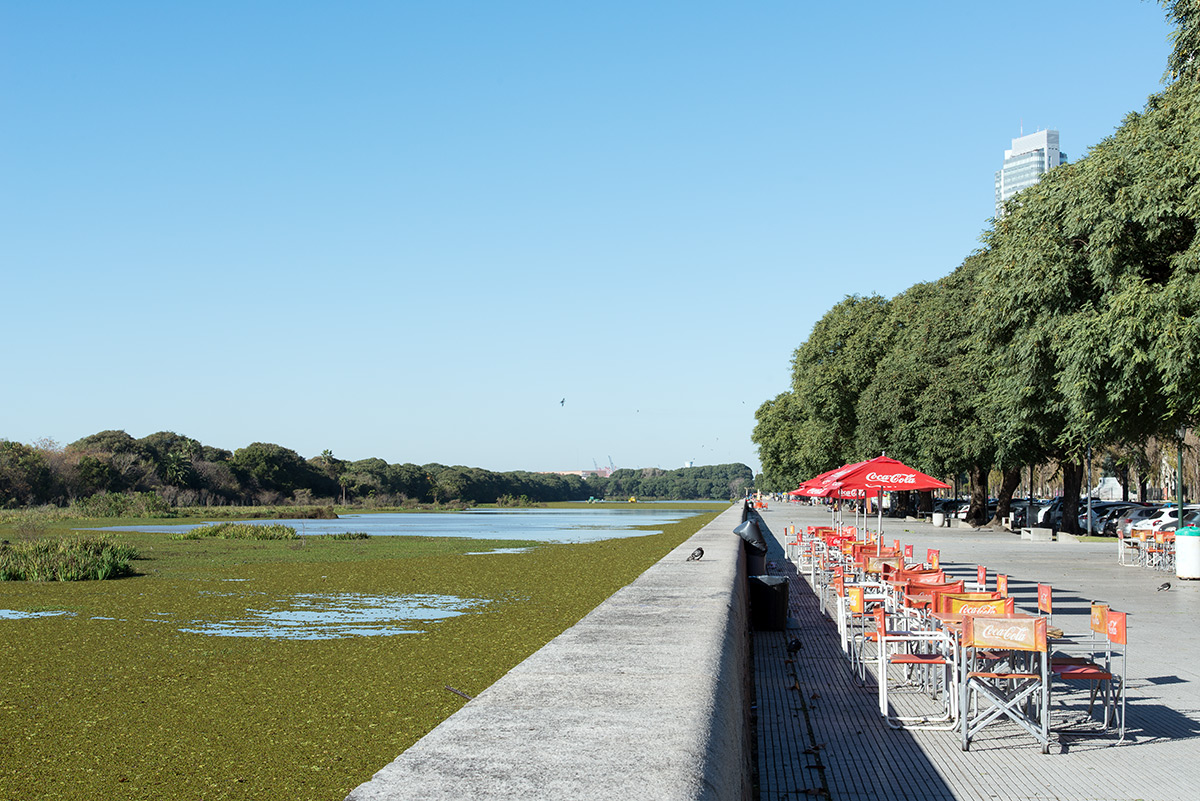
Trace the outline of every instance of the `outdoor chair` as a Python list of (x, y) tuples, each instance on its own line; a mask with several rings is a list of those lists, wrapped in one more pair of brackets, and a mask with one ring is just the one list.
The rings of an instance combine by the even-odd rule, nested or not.
[[(1075, 735), (1102, 735), (1116, 725), (1119, 743), (1125, 738), (1125, 665), (1126, 619), (1124, 613), (1111, 611), (1106, 604), (1094, 602), (1091, 608), (1088, 638), (1080, 638), (1080, 644), (1087, 650), (1081, 655), (1055, 652), (1051, 659), (1051, 670), (1054, 677), (1062, 682), (1088, 682), (1088, 703), (1085, 717), (1067, 722), (1056, 730)], [(1080, 728), (1080, 724), (1092, 720), (1098, 698), (1101, 703), (1101, 716), (1099, 729)]]
[[(880, 713), (890, 728), (911, 728), (952, 729), (956, 726), (958, 694), (955, 684), (957, 674), (952, 640), (944, 630), (914, 628), (892, 629), (887, 626), (887, 616), (881, 607), (875, 610), (876, 630), (870, 633), (876, 644), (877, 680)], [(887, 695), (892, 688), (911, 687), (941, 702), (941, 708), (929, 714), (915, 715), (902, 715), (891, 711)], [(899, 668), (899, 676), (893, 681), (890, 668)]]
[[(962, 622), (959, 692), (961, 748), (964, 752), (984, 727), (999, 719), (1006, 718), (1035, 738), (1044, 753), (1049, 753), (1050, 743), (1049, 713), (1050, 709), (1050, 676), (1047, 643), (1047, 620), (1041, 617), (967, 617)], [(1001, 652), (1008, 654), (1006, 661), (983, 665), (977, 657), (981, 651), (992, 657)]]

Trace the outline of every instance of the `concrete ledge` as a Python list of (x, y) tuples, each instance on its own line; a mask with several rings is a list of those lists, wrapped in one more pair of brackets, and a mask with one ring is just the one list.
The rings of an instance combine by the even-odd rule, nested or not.
[(1052, 529), (1042, 528), (1022, 528), (1021, 533), (1022, 539), (1037, 543), (1049, 543), (1055, 541), (1055, 535)]
[[(501, 799), (665, 799), (748, 799), (750, 795), (750, 732), (748, 727), (750, 671), (744, 548), (732, 529), (741, 522), (742, 506), (735, 505), (571, 628), (532, 655), (352, 792), (346, 801)], [(685, 560), (696, 546), (706, 553), (698, 563)]]

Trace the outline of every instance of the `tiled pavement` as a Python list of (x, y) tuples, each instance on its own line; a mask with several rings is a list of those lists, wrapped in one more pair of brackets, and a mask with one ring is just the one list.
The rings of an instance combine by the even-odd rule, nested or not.
[[(1129, 732), (1123, 744), (1112, 737), (1060, 737), (1046, 756), (1032, 739), (1010, 726), (994, 726), (964, 754), (956, 732), (890, 730), (879, 716), (873, 682), (861, 686), (847, 668), (833, 624), (820, 613), (815, 594), (785, 558), (782, 546), (786, 526), (828, 525), (829, 513), (818, 507), (782, 503), (761, 513), (766, 527), (774, 537), (769, 556), (776, 573), (790, 575), (790, 615), (800, 626), (785, 632), (755, 632), (754, 640), (758, 727), (758, 776), (761, 801), (808, 798), (861, 799), (1057, 799), (1085, 801), (1132, 799), (1171, 801), (1200, 797), (1200, 581), (1182, 581), (1167, 573), (1117, 565), (1116, 543), (1030, 543), (1011, 533), (932, 528), (928, 523), (884, 519), (884, 539), (913, 543), (917, 556), (938, 547), (946, 571), (973, 582), (977, 564), (986, 565), (992, 581), (996, 572), (1007, 573), (1019, 608), (1035, 609), (1037, 582), (1054, 586), (1054, 624), (1069, 632), (1087, 631), (1090, 601), (1100, 599), (1129, 614), (1128, 709)], [(787, 652), (788, 640), (799, 640), (802, 646), (794, 655)], [(1155, 591), (1164, 580), (1173, 584), (1168, 592)]]

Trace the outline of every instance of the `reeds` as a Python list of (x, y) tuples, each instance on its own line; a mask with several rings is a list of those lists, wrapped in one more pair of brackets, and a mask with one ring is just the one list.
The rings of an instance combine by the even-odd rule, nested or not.
[(138, 557), (138, 552), (131, 546), (119, 543), (109, 535), (91, 537), (77, 537), (62, 539), (45, 539), (11, 544), (6, 541), (0, 544), (0, 581), (67, 581), (100, 580), (132, 574), (131, 562)]
[(222, 522), (198, 527), (184, 533), (173, 535), (172, 539), (191, 540), (206, 538), (268, 540), (294, 540), (300, 538), (293, 527), (280, 524), (256, 525), (244, 523)]

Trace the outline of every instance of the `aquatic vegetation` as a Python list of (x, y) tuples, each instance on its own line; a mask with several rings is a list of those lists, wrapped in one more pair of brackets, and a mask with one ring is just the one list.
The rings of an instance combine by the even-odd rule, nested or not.
[(295, 529), (289, 526), (278, 524), (259, 525), (243, 523), (223, 522), (199, 527), (183, 533), (172, 535), (172, 539), (193, 540), (208, 538), (266, 540), (292, 540), (300, 538)]
[[(32, 796), (77, 801), (100, 799), (226, 799), (230, 801), (291, 801), (296, 798), (338, 800), (466, 703), (445, 686), (476, 696), (535, 650), (565, 630), (710, 520), (708, 514), (662, 526), (663, 534), (571, 544), (436, 537), (387, 537), (341, 542), (310, 536), (293, 542), (226, 539), (176, 540), (161, 532), (121, 534), (143, 554), (135, 579), (77, 584), (23, 582), (5, 585), (4, 609), (71, 613), (0, 621), (0, 798)], [(444, 595), (473, 601), (466, 613), (409, 624), (382, 622), (377, 627), (424, 631), (400, 636), (367, 636), (374, 599), (433, 598)], [(304, 629), (300, 619), (250, 617), (249, 609), (289, 615), (337, 613), (341, 607), (348, 625), (339, 638), (210, 636), (180, 630), (250, 620), (264, 629)], [(470, 552), (533, 545), (527, 552), (469, 556)]]
[(120, 543), (107, 534), (101, 536), (35, 540), (16, 543), (0, 542), (0, 581), (69, 581), (102, 580), (132, 574), (131, 562), (139, 557), (137, 550), (131, 546)]

